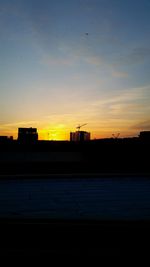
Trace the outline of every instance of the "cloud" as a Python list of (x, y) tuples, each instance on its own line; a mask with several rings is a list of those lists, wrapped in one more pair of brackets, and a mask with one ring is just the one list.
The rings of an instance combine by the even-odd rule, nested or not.
[(148, 99), (146, 98), (150, 98), (149, 91), (150, 93), (150, 85), (146, 86), (136, 87), (123, 89), (122, 91), (116, 92), (116, 95), (114, 95), (109, 92), (109, 97), (107, 97), (107, 96), (102, 99), (102, 97), (100, 100), (98, 99), (92, 102), (91, 104), (95, 106), (103, 105), (108, 104), (118, 103), (131, 102), (138, 100), (141, 100), (141, 102), (143, 98)]
[(94, 65), (101, 65), (103, 62), (101, 58), (95, 56), (91, 56), (89, 57), (85, 57), (84, 60), (88, 63)]
[(48, 57), (44, 58), (41, 62), (43, 63), (41, 64), (56, 66), (60, 66), (64, 65), (67, 66), (71, 66), (73, 64), (74, 60), (70, 58), (65, 58), (65, 57), (63, 58), (59, 57), (61, 58), (57, 58)]
[(150, 132), (150, 118), (149, 120), (143, 121), (136, 124), (131, 127), (132, 129), (143, 130), (149, 130)]
[(145, 104), (143, 103), (138, 103), (140, 102), (136, 100), (130, 101), (132, 100), (128, 101), (127, 100), (123, 102), (117, 102), (109, 105), (108, 108), (108, 112), (110, 115), (111, 116), (115, 116), (119, 118), (119, 117), (124, 118), (128, 118), (130, 120), (134, 120), (141, 117), (146, 116), (149, 111), (149, 107), (145, 106)]
[(114, 71), (116, 70), (112, 71), (112, 76), (116, 77), (117, 78), (125, 78), (129, 77), (129, 74), (127, 72), (119, 71)]
[(56, 44), (57, 48), (58, 55), (61, 55), (66, 61), (66, 59), (70, 61), (72, 62), (70, 63), (79, 63), (84, 62), (88, 64), (95, 65), (100, 65), (104, 63), (104, 60), (102, 60), (102, 57), (96, 54), (94, 50), (93, 52), (93, 46), (88, 45), (87, 42), (85, 35), (80, 35), (79, 38), (78, 42), (72, 40), (68, 40), (66, 43), (64, 40)]
[(8, 128), (21, 127), (25, 127), (26, 126), (31, 127), (36, 124), (36, 125), (40, 122), (38, 121), (19, 121), (21, 122), (17, 122), (2, 124), (0, 125), (0, 129), (2, 129), (6, 128), (4, 129)]
[[(103, 96), (103, 98), (95, 100), (96, 101), (91, 102), (93, 113), (95, 112), (96, 119), (99, 113), (99, 119), (102, 120), (106, 120), (111, 123), (114, 118), (117, 120), (121, 120), (122, 124), (126, 121), (127, 121), (127, 125), (132, 125), (136, 121), (147, 117), (147, 114), (150, 114), (150, 108), (149, 104), (150, 98), (149, 91), (150, 93), (150, 86), (142, 86), (144, 87), (130, 88), (122, 90), (122, 92), (115, 92), (116, 95), (111, 94)], [(117, 126), (117, 122), (116, 120), (116, 124)]]
[(146, 59), (146, 58), (150, 56), (150, 48), (144, 47), (140, 47), (138, 48), (134, 48), (131, 54), (130, 55), (130, 59), (134, 61), (132, 62), (141, 62)]
[(145, 60), (149, 58), (150, 58), (150, 48), (148, 47), (136, 47), (131, 50), (131, 51), (126, 54), (119, 56), (114, 65), (129, 65), (140, 64), (144, 63)]
[[(112, 76), (118, 78), (125, 78), (129, 77), (129, 73), (125, 71), (122, 71), (114, 69), (115, 68), (124, 65), (130, 65), (141, 64), (150, 57), (150, 48), (146, 47), (136, 47), (131, 50), (132, 51), (127, 51), (120, 55), (116, 54), (114, 59), (109, 59), (109, 54), (97, 55), (96, 54), (94, 50), (89, 47), (84, 46), (82, 43), (79, 43), (76, 48), (73, 44), (72, 47), (68, 45), (61, 45), (61, 49), (59, 46), (60, 51), (66, 54), (66, 57), (64, 61), (64, 64), (70, 64), (70, 57), (72, 61), (71, 63), (81, 62), (81, 61), (94, 66), (102, 66), (106, 69), (111, 71), (112, 72)], [(67, 55), (71, 55), (70, 56), (69, 60)], [(53, 61), (51, 58), (49, 62)], [(57, 64), (57, 59), (56, 62)], [(59, 59), (58, 62), (59, 64)]]

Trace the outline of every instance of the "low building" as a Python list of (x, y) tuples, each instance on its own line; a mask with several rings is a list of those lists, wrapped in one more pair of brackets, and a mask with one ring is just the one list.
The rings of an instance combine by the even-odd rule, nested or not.
[(150, 131), (141, 131), (139, 135), (139, 138), (142, 140), (149, 140), (150, 142)]
[(90, 133), (85, 131), (77, 131), (75, 132), (70, 132), (70, 141), (89, 141), (90, 139)]
[(18, 128), (18, 141), (23, 142), (31, 142), (29, 143), (36, 142), (38, 139), (38, 133), (36, 128), (32, 128), (32, 127), (30, 128)]
[(13, 136), (7, 137), (9, 136), (0, 136), (0, 143), (5, 143), (13, 140)]

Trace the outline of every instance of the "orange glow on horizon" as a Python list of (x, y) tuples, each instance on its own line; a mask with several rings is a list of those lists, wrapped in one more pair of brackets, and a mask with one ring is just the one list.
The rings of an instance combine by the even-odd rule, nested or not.
[[(41, 140), (51, 140), (56, 141), (70, 140), (70, 132), (74, 132), (78, 129), (70, 127), (61, 127), (56, 125), (54, 128), (54, 126), (51, 128), (38, 128), (37, 126), (38, 135), (38, 139)], [(122, 129), (118, 129), (120, 130), (112, 128), (107, 129), (103, 128), (99, 129), (95, 129), (85, 128), (87, 129), (82, 129), (84, 130), (91, 133), (91, 139), (95, 139), (112, 138), (114, 133), (115, 135), (119, 133), (120, 133), (120, 138), (127, 137), (134, 137), (138, 136), (139, 132), (138, 130), (129, 131), (129, 130)], [(18, 137), (18, 129), (14, 129), (15, 128), (12, 129), (1, 131), (0, 135), (5, 136), (13, 136), (13, 139), (17, 139)]]
[(39, 130), (38, 133), (38, 139), (41, 140), (52, 140), (50, 141), (55, 140), (53, 141), (57, 140), (59, 141), (62, 140), (69, 140), (69, 133), (67, 133), (64, 131), (60, 131), (56, 129), (57, 130), (52, 129), (54, 130), (48, 130), (42, 129), (44, 130)]

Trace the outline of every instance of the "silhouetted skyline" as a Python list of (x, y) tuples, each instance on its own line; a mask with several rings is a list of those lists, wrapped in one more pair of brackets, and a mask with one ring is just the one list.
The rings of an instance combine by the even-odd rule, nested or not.
[(130, 1), (116, 0), (100, 1), (90, 0), (16, 0), (1, 0), (0, 15), (0, 57), (1, 61), (0, 70), (0, 135), (12, 135), (17, 139), (17, 128), (22, 127), (31, 127), (38, 128), (39, 139), (47, 139), (62, 140), (69, 140), (70, 131), (75, 131), (76, 125), (84, 123), (89, 123), (85, 130), (92, 133), (91, 139), (109, 137), (120, 132), (121, 137), (132, 136), (137, 136), (141, 130), (150, 130), (150, 77), (149, 73), (150, 67), (150, 37), (149, 33), (150, 17), (150, 4), (148, 0), (139, 1), (135, 0)]
[[(93, 140), (105, 140), (116, 139), (120, 139), (120, 134), (121, 133), (113, 134), (108, 138), (101, 138), (95, 139), (97, 138), (91, 139), (91, 133), (89, 132), (83, 131), (79, 129), (86, 124), (85, 124), (75, 127), (79, 130), (78, 131), (72, 132), (70, 132), (70, 139), (68, 140), (73, 141), (80, 142)], [(24, 127), (26, 128), (18, 128), (18, 133), (17, 140), (22, 143), (22, 142), (26, 142), (33, 143), (39, 141), (40, 141), (38, 138), (38, 129), (36, 128), (28, 127), (30, 128)], [(131, 138), (127, 137), (121, 138), (122, 140), (131, 139), (129, 140), (137, 139), (144, 140), (149, 142), (150, 140), (150, 131), (141, 131), (137, 136), (129, 137)], [(14, 138), (11, 134), (11, 136), (8, 136), (0, 135), (0, 143), (2, 144), (7, 142), (8, 140), (9, 142), (14, 140)], [(49, 138), (47, 139), (41, 140), (42, 141), (58, 141), (56, 140), (50, 139), (50, 135)], [(66, 140), (58, 140), (61, 141), (68, 141)]]

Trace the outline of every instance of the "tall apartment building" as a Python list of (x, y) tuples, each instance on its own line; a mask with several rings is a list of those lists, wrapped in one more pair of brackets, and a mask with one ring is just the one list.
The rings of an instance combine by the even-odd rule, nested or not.
[(30, 128), (18, 128), (18, 141), (23, 142), (34, 142), (38, 140), (38, 133), (36, 128), (32, 128), (32, 127)]
[(70, 132), (70, 141), (86, 141), (90, 140), (90, 133), (85, 131), (77, 131), (75, 132)]

